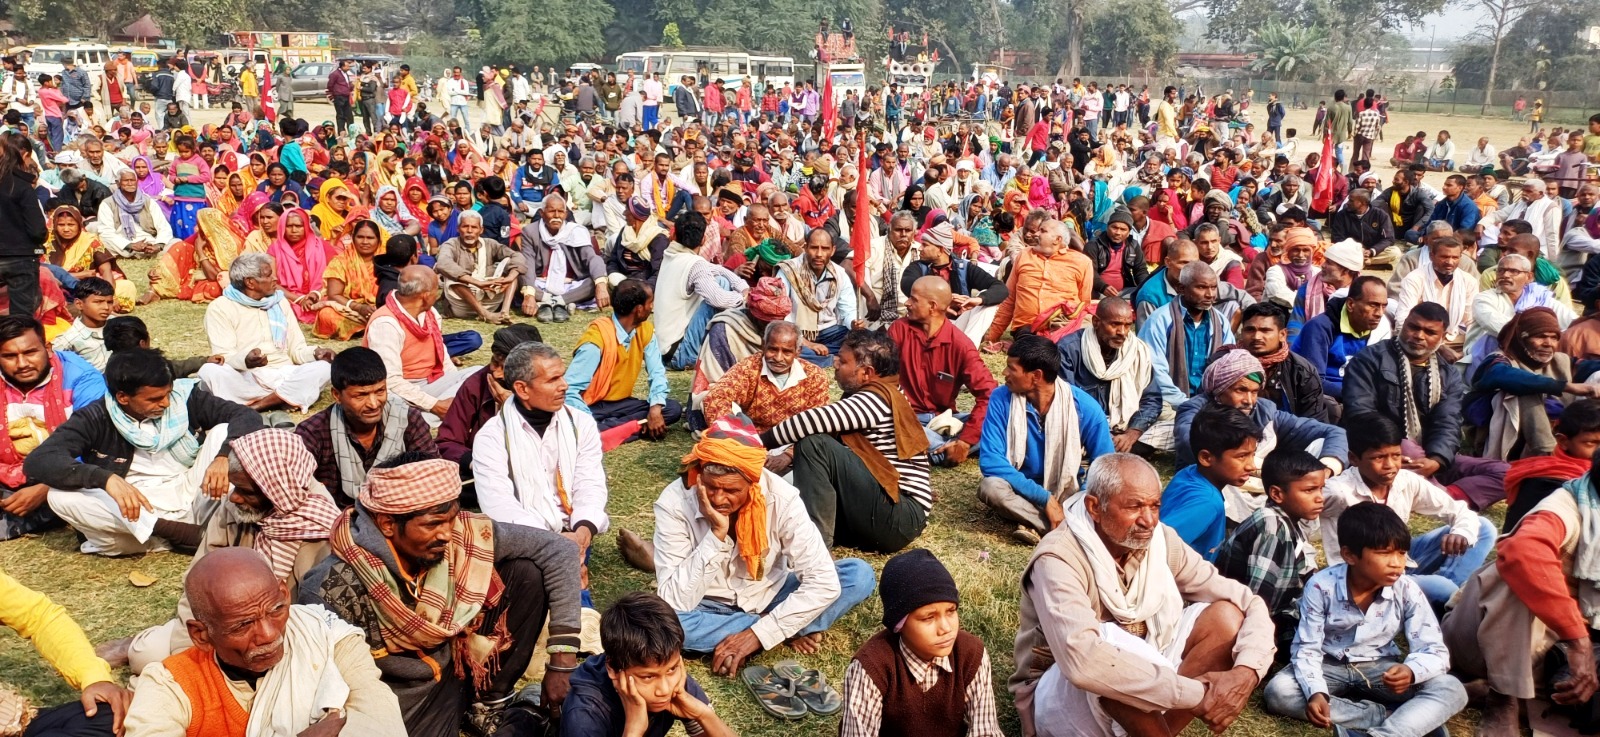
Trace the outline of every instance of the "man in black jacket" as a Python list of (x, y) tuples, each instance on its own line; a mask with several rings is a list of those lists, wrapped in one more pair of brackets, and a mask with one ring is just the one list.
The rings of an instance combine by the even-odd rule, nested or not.
[(990, 326), (1001, 304), (1010, 293), (1006, 285), (972, 262), (952, 256), (954, 231), (950, 223), (941, 223), (923, 234), (920, 241), (920, 260), (910, 264), (901, 274), (900, 288), (904, 297), (910, 297), (912, 287), (919, 278), (929, 275), (941, 277), (949, 283), (952, 296), (947, 316), (960, 330), (977, 344)]
[[(1084, 252), (1094, 263), (1094, 293), (1097, 298), (1120, 296), (1130, 301), (1145, 281), (1149, 278), (1150, 272), (1144, 260), (1144, 251), (1136, 241), (1129, 239), (1133, 226), (1132, 214), (1126, 209), (1118, 208), (1111, 214), (1107, 227), (1086, 244)], [(1105, 275), (1112, 264), (1114, 257), (1118, 263), (1118, 283), (1106, 281)]]
[(86, 538), (80, 549), (85, 553), (118, 556), (197, 546), (206, 520), (229, 489), (228, 474), (229, 442), (263, 426), (259, 415), (244, 406), (214, 397), (191, 380), (174, 380), (168, 363), (158, 350), (136, 349), (115, 352), (106, 365), (107, 391), (115, 403), (95, 403), (75, 413), (29, 455), (23, 467), (28, 476), (51, 487), (47, 501), (54, 512)]
[(1400, 249), (1395, 246), (1395, 228), (1391, 217), (1384, 209), (1372, 206), (1370, 189), (1358, 188), (1350, 192), (1347, 204), (1330, 216), (1329, 223), (1333, 242), (1337, 243), (1349, 239), (1355, 240), (1362, 245), (1368, 264), (1391, 264), (1401, 256)]
[[(1258, 395), (1273, 402), (1279, 409), (1301, 417), (1329, 423), (1336, 422), (1337, 405), (1323, 395), (1321, 378), (1316, 368), (1305, 358), (1290, 351), (1287, 328), (1289, 315), (1285, 308), (1275, 303), (1261, 301), (1244, 309), (1238, 331), (1238, 345), (1260, 361), (1266, 373)], [(1219, 353), (1225, 352), (1231, 347), (1224, 347)]]
[(1415, 183), (1410, 172), (1402, 170), (1395, 173), (1392, 186), (1381, 193), (1378, 199), (1377, 207), (1385, 212), (1392, 224), (1397, 216), (1400, 223), (1394, 227), (1395, 236), (1413, 244), (1421, 242), (1424, 227), (1431, 216), (1433, 206), (1428, 197)]
[(87, 217), (95, 217), (102, 202), (111, 196), (110, 190), (105, 186), (89, 178), (77, 169), (67, 168), (61, 172), (60, 177), (63, 187), (49, 200), (48, 207), (52, 212), (58, 207), (68, 205), (75, 207)]

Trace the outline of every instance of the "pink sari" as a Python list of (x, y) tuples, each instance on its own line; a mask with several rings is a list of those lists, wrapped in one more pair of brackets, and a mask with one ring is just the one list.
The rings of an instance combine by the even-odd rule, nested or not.
[[(277, 237), (269, 247), (268, 254), (274, 259), (279, 285), (292, 302), (312, 292), (320, 292), (323, 288), (323, 273), (330, 260), (336, 255), (333, 248), (322, 239), (305, 211), (298, 209), (285, 211), (279, 221)], [(294, 217), (304, 224), (306, 237), (298, 244), (289, 244), (285, 238), (286, 224)], [(317, 312), (306, 309), (296, 302), (291, 305), (300, 323), (311, 324), (315, 323)]]

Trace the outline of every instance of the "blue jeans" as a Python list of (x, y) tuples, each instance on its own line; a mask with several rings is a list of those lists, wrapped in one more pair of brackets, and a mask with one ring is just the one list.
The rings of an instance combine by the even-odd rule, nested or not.
[(66, 292), (70, 298), (71, 293), (75, 288), (79, 280), (63, 267), (52, 264), (46, 263), (44, 265), (51, 273), (55, 278), (62, 290)]
[[(937, 415), (931, 413), (917, 413), (917, 421), (922, 425), (929, 444), (929, 461), (931, 465), (941, 465), (946, 461), (945, 453), (935, 453), (934, 449), (938, 448), (952, 439), (927, 428), (927, 424)], [(955, 413), (954, 417), (964, 423), (970, 419), (970, 412), (966, 413)]]
[(463, 130), (468, 130), (470, 125), (468, 114), (468, 107), (465, 105), (451, 105), (449, 109), (449, 116), (458, 119), (462, 126)]
[[(1335, 725), (1365, 731), (1373, 737), (1421, 737), (1437, 729), (1466, 706), (1467, 694), (1458, 679), (1448, 674), (1441, 674), (1398, 694), (1383, 685), (1382, 674), (1400, 661), (1384, 659), (1369, 662), (1347, 664), (1324, 659), (1321, 672), (1329, 690), (1330, 717)], [(1305, 720), (1307, 699), (1289, 667), (1285, 667), (1270, 679), (1263, 692), (1263, 699), (1268, 711), (1282, 716)]]
[(1444, 526), (1413, 538), (1409, 556), (1418, 564), (1417, 568), (1407, 572), (1422, 589), (1429, 601), (1437, 608), (1443, 606), (1478, 568), (1482, 566), (1493, 546), (1498, 533), (1494, 525), (1485, 518), (1480, 517), (1478, 535), (1466, 552), (1455, 556), (1446, 556), (1441, 549), (1442, 540), (1451, 532), (1450, 527)]
[[(724, 639), (752, 627), (761, 617), (718, 602), (702, 600), (693, 611), (677, 613), (684, 631), (683, 651), (693, 653), (711, 653)], [(810, 623), (793, 635), (800, 636), (826, 631), (837, 619), (872, 595), (876, 583), (874, 571), (865, 561), (853, 558), (834, 561), (841, 589), (839, 596)], [(763, 613), (769, 612), (798, 589), (801, 582), (794, 574), (790, 574), (787, 581)]]
[(802, 346), (800, 353), (800, 357), (822, 368), (830, 368), (849, 330), (847, 326), (835, 325), (820, 331), (814, 342), (827, 346), (830, 355), (820, 356), (808, 347)]
[(686, 370), (695, 366), (704, 343), (711, 319), (720, 311), (708, 303), (702, 303), (691, 317), (683, 335), (672, 355), (666, 359), (666, 367), (672, 370)]
[(64, 118), (52, 117), (47, 116), (45, 119), (48, 133), (48, 140), (52, 151), (61, 151), (64, 141)]

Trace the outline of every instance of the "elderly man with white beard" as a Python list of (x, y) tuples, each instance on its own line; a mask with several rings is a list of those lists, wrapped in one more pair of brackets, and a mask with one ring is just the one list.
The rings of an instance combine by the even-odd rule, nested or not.
[(561, 195), (550, 195), (543, 200), (537, 218), (522, 228), (516, 243), (528, 267), (521, 281), (522, 312), (543, 322), (562, 321), (569, 317), (571, 306), (594, 300), (602, 311), (610, 306), (610, 285), (606, 278), (606, 265), (594, 244), (593, 237), (588, 229), (568, 218), (568, 205)]

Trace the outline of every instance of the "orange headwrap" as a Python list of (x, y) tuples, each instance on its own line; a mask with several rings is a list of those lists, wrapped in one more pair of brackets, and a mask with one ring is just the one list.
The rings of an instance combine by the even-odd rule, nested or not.
[(698, 485), (701, 465), (708, 463), (732, 467), (751, 483), (748, 500), (736, 513), (734, 532), (740, 557), (744, 559), (751, 577), (758, 579), (764, 576), (764, 562), (768, 547), (768, 526), (766, 502), (760, 483), (767, 454), (752, 424), (745, 417), (736, 415), (716, 420), (683, 460), (687, 485), (692, 488)]

